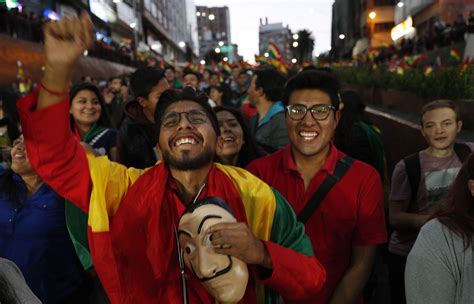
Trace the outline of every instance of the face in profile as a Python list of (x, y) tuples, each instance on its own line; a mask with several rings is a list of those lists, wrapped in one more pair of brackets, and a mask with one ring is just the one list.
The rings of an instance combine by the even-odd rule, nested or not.
[(242, 261), (234, 257), (216, 253), (211, 242), (212, 236), (207, 233), (208, 228), (216, 224), (226, 222), (236, 222), (236, 219), (228, 211), (221, 207), (213, 204), (207, 204), (197, 208), (191, 213), (187, 213), (182, 216), (179, 225), (179, 242), (182, 249), (185, 264), (202, 283), (207, 291), (220, 303), (231, 303), (238, 302), (244, 296), (248, 279), (248, 272), (247, 265)]

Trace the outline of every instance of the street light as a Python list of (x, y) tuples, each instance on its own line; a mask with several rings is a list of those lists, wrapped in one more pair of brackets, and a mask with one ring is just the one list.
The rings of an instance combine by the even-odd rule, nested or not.
[(320, 55), (320, 54), (321, 53), (316, 53), (315, 57), (316, 56), (318, 59)]
[(184, 41), (180, 41), (178, 45), (180, 46), (178, 47), (184, 48), (186, 44)]
[(211, 19), (211, 21), (215, 19), (215, 15), (214, 14), (210, 14), (208, 17), (210, 21)]
[(219, 41), (218, 45), (221, 46), (225, 45), (224, 44), (224, 42), (223, 41)]
[(299, 45), (297, 41), (294, 41), (292, 45), (294, 48), (298, 47), (298, 45)]
[(397, 3), (397, 5), (400, 9), (401, 8), (404, 6), (404, 2), (401, 1)]
[(299, 39), (299, 35), (297, 34), (293, 34), (292, 38), (295, 40), (298, 40)]
[(218, 55), (221, 51), (221, 49), (217, 47), (217, 48), (214, 49), (214, 50)]
[(265, 52), (264, 55), (264, 57), (269, 57), (269, 53), (267, 52)]
[(201, 16), (201, 13), (200, 12), (196, 12), (196, 16), (199, 16), (197, 17)]
[(134, 29), (136, 26), (137, 25), (136, 22), (133, 22), (129, 24), (130, 28)]
[(369, 18), (373, 20), (374, 19), (375, 19), (377, 15), (375, 11), (371, 11), (368, 16), (369, 16)]
[(345, 35), (344, 34), (340, 34), (339, 37), (339, 39), (344, 40), (345, 39)]
[(292, 58), (291, 61), (293, 64), (297, 63), (297, 59), (296, 58)]
[(225, 62), (229, 61), (228, 60), (228, 57), (224, 57), (223, 60)]
[(201, 65), (205, 65), (206, 61), (205, 63), (205, 60), (201, 60), (200, 63)]

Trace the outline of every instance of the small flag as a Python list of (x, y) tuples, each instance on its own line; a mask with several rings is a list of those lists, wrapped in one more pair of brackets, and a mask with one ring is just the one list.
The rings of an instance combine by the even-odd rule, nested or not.
[(452, 48), (450, 52), (450, 56), (458, 62), (462, 61), (461, 60), (461, 55), (460, 51), (456, 48)]

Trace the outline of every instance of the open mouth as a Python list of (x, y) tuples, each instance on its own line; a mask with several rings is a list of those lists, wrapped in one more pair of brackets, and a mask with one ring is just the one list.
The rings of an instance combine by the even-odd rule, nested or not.
[(228, 137), (223, 137), (224, 142), (227, 143), (234, 143), (236, 142), (236, 138), (232, 136), (226, 136)]
[(177, 147), (183, 146), (186, 145), (196, 145), (200, 143), (201, 141), (197, 136), (193, 135), (181, 135), (183, 136), (178, 136), (174, 139), (170, 142), (172, 142), (172, 146)]

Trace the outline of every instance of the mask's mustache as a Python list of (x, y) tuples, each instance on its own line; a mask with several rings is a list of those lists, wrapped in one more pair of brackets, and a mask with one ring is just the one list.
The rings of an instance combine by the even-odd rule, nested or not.
[(192, 262), (191, 264), (191, 268), (193, 272), (193, 273), (201, 282), (205, 282), (211, 280), (228, 272), (232, 269), (232, 265), (233, 263), (231, 258), (228, 254), (229, 263), (228, 266), (221, 270), (217, 272), (211, 277), (205, 277), (201, 278), (197, 275), (195, 271)]

